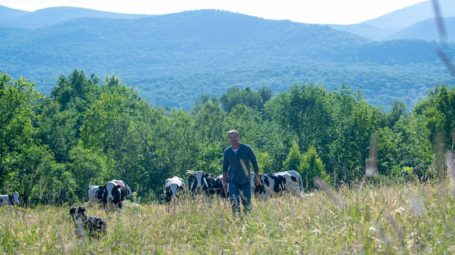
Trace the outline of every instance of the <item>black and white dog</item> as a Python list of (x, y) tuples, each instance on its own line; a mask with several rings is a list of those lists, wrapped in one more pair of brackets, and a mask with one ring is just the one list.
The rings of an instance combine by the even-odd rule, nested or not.
[(86, 238), (87, 234), (91, 238), (98, 238), (106, 233), (106, 229), (107, 227), (106, 223), (103, 219), (98, 217), (90, 216), (85, 215), (85, 207), (77, 207), (79, 208), (72, 207), (70, 210), (70, 214), (72, 217), (76, 228), (75, 232), (78, 237), (82, 238)]
[(19, 197), (19, 193), (17, 192), (15, 192), (11, 195), (0, 195), (0, 206), (7, 205), (12, 206), (20, 204)]

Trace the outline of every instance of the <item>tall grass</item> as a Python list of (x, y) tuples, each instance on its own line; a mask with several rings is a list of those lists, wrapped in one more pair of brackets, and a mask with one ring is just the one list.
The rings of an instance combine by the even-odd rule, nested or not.
[(157, 204), (141, 205), (127, 205), (121, 215), (113, 214), (109, 216), (99, 209), (89, 208), (87, 213), (105, 218), (108, 224), (108, 234), (99, 240), (85, 240), (75, 238), (74, 226), (69, 214), (69, 207), (0, 208), (0, 252), (10, 254), (100, 254), (142, 254), (146, 253), (171, 254), (288, 254), (365, 253), (430, 253), (434, 254), (455, 253), (455, 201), (444, 183), (383, 186), (342, 187), (336, 194), (341, 203), (336, 203), (323, 191), (316, 192), (302, 198), (289, 196), (262, 201), (254, 200), (253, 212), (246, 217), (236, 218), (232, 215), (229, 203), (221, 200), (207, 201), (186, 199), (171, 207)]

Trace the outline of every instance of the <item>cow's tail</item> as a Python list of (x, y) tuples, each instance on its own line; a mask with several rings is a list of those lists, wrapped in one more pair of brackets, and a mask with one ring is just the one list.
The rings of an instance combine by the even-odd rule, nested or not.
[(299, 180), (298, 178), (299, 183), (299, 187), (301, 192), (303, 192), (303, 183), (301, 175), (299, 173), (298, 177), (299, 175)]

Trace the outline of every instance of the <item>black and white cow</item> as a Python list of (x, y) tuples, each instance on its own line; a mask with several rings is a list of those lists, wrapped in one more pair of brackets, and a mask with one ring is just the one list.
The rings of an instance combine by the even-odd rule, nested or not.
[(128, 185), (124, 183), (125, 182), (121, 180), (117, 180), (113, 180), (108, 182), (104, 185), (99, 187), (100, 191), (102, 195), (102, 200), (104, 207), (105, 211), (114, 211), (112, 210), (121, 211), (125, 198), (132, 198), (132, 194), (131, 190)]
[(201, 194), (202, 192), (209, 197), (214, 195), (218, 195), (222, 197), (227, 197), (226, 191), (224, 189), (222, 183), (222, 175), (215, 177), (209, 173), (205, 173), (201, 171), (197, 171), (195, 172), (187, 172), (190, 174), (188, 178), (188, 188), (191, 194)]
[(227, 187), (223, 187), (222, 179), (222, 175), (218, 175), (220, 176), (214, 177), (211, 176), (207, 178), (208, 188), (206, 191), (206, 193), (208, 196), (217, 195), (223, 198), (227, 198), (229, 195), (228, 191), (229, 187), (229, 185), (227, 182)]
[(20, 204), (19, 197), (19, 193), (17, 192), (15, 192), (11, 195), (0, 195), (0, 206), (8, 205), (11, 206)]
[(106, 192), (106, 188), (103, 186), (94, 185), (90, 185), (88, 189), (88, 205), (91, 206), (95, 205), (99, 205), (103, 204), (104, 193)]
[(174, 177), (166, 179), (164, 188), (165, 198), (166, 202), (170, 202), (178, 197), (184, 192), (185, 186), (184, 180), (180, 177), (174, 176)]
[(259, 185), (255, 185), (255, 176), (253, 173), (251, 176), (251, 186), (254, 187), (254, 192), (256, 197), (264, 199), (267, 199), (277, 194), (282, 193), (289, 193), (293, 194), (300, 195), (303, 189), (303, 184), (302, 179), (299, 173), (293, 169), (289, 171), (281, 172), (266, 174), (260, 174), (260, 181)]
[(90, 216), (85, 215), (85, 207), (77, 207), (79, 208), (72, 207), (70, 210), (70, 215), (72, 216), (75, 226), (75, 231), (76, 235), (80, 238), (85, 238), (88, 231), (88, 236), (91, 238), (98, 238), (106, 233), (106, 229), (107, 225), (103, 219), (98, 217)]

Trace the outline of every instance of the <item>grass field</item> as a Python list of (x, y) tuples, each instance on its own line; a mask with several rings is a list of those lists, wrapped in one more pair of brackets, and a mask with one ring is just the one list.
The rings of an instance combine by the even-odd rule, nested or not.
[(324, 191), (318, 191), (302, 198), (294, 197), (281, 197), (265, 201), (253, 201), (254, 205), (252, 213), (246, 217), (236, 218), (232, 215), (229, 204), (224, 201), (213, 201), (209, 204), (205, 204), (201, 201), (185, 200), (171, 208), (159, 204), (138, 205), (128, 204), (120, 215), (113, 214), (109, 217), (100, 209), (87, 208), (88, 214), (100, 216), (108, 221), (108, 234), (99, 240), (85, 240), (75, 238), (74, 226), (69, 214), (69, 206), (61, 207), (44, 206), (31, 209), (6, 207), (0, 208), (0, 252), (8, 254), (218, 254), (293, 254), (376, 253), (399, 254), (403, 253), (422, 254), (455, 254), (455, 200), (448, 185), (439, 183), (432, 184), (412, 184), (374, 187), (368, 186), (358, 186), (342, 188), (334, 194)]

